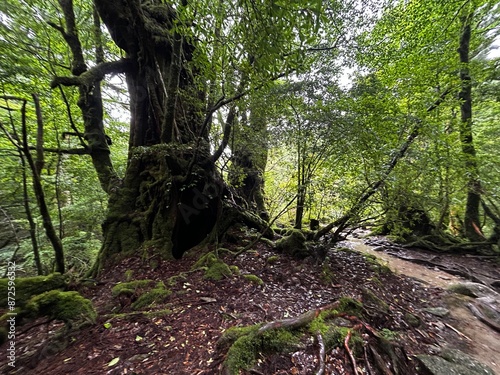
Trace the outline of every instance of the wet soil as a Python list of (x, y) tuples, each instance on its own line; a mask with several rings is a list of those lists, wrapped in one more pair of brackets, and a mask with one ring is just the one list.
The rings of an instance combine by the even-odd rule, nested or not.
[[(440, 318), (423, 311), (428, 307), (448, 306), (454, 297), (443, 289), (445, 283), (453, 281), (452, 276), (423, 269), (408, 276), (403, 275), (418, 268), (405, 263), (391, 264), (397, 272), (387, 272), (358, 251), (345, 251), (323, 243), (323, 250), (328, 247), (327, 258), (323, 263), (314, 256), (304, 260), (296, 260), (275, 252), (268, 244), (259, 243), (255, 249), (235, 258), (227, 254), (221, 256), (225, 263), (239, 267), (239, 273), (216, 281), (206, 280), (202, 270), (190, 271), (196, 259), (188, 257), (174, 261), (161, 261), (156, 259), (130, 258), (105, 270), (98, 282), (88, 286), (74, 285), (76, 289), (93, 302), (99, 314), (97, 322), (83, 330), (65, 335), (65, 340), (54, 341), (55, 334), (63, 329), (63, 324), (40, 319), (18, 328), (16, 337), (17, 359), (15, 368), (8, 368), (5, 355), (0, 358), (0, 371), (13, 374), (175, 374), (200, 375), (219, 374), (226, 353), (217, 350), (216, 344), (222, 333), (230, 327), (247, 325), (295, 316), (329, 304), (345, 296), (362, 301), (363, 288), (368, 288), (379, 298), (389, 305), (389, 312), (368, 317), (366, 323), (378, 331), (391, 332), (409, 357), (415, 354), (436, 353), (440, 347), (452, 346), (477, 355), (486, 347), (498, 352), (498, 340), (486, 341), (483, 334), (479, 337), (473, 336), (468, 329), (479, 331), (460, 308), (454, 309), (451, 317)], [(309, 345), (289, 353), (262, 356), (256, 367), (241, 374), (315, 374), (318, 364), (318, 348), (312, 337)], [(170, 287), (172, 293), (166, 300), (139, 311), (134, 311), (131, 306), (133, 300), (113, 299), (111, 291), (112, 287), (128, 278), (166, 281), (176, 275), (181, 275)], [(357, 367), (355, 371), (344, 347), (337, 347), (326, 353), (325, 374), (342, 374), (367, 373), (368, 364), (362, 354), (356, 356)], [(404, 318), (409, 312), (421, 320), (420, 327), (412, 327)], [(246, 273), (256, 275), (264, 281), (263, 286), (245, 279)], [(491, 354), (487, 364), (493, 367), (496, 354)], [(0, 352), (6, 353), (7, 348), (5, 344), (0, 347)], [(238, 244), (224, 245), (234, 250)]]

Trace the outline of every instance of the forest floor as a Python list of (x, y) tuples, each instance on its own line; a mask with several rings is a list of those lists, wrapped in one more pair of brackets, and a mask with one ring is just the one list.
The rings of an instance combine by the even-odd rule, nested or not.
[[(366, 317), (367, 326), (384, 333), (411, 358), (415, 354), (434, 354), (444, 347), (453, 347), (474, 355), (480, 350), (481, 337), (471, 337), (463, 333), (464, 325), (459, 315), (439, 317), (424, 311), (430, 307), (444, 307), (451, 293), (442, 288), (455, 276), (419, 277), (425, 270), (416, 275), (405, 276), (402, 264), (396, 272), (390, 272), (359, 251), (350, 251), (330, 245), (326, 260), (322, 263), (312, 257), (301, 261), (275, 252), (268, 244), (260, 243), (253, 250), (236, 257), (226, 254), (220, 256), (229, 265), (238, 267), (239, 272), (218, 281), (206, 280), (204, 270), (190, 271), (197, 259), (188, 257), (175, 261), (134, 258), (128, 259), (106, 270), (95, 285), (79, 286), (77, 290), (92, 301), (98, 312), (97, 323), (70, 335), (63, 350), (54, 349), (50, 339), (62, 327), (62, 323), (47, 323), (41, 319), (19, 327), (16, 341), (18, 358), (15, 369), (8, 368), (4, 354), (0, 359), (0, 372), (15, 374), (134, 374), (203, 375), (218, 374), (226, 354), (217, 348), (217, 342), (223, 332), (232, 326), (243, 326), (298, 316), (307, 311), (328, 305), (342, 297), (350, 297), (362, 302), (367, 288), (389, 307), (385, 314), (369, 313)], [(286, 354), (280, 353), (262, 355), (255, 366), (245, 374), (315, 374), (319, 364), (319, 345), (311, 338), (308, 343)], [(133, 295), (129, 299), (113, 298), (111, 289), (119, 283), (131, 280), (150, 279), (158, 281), (176, 280), (168, 285), (172, 293), (163, 301), (140, 311), (132, 310)], [(326, 353), (324, 374), (366, 374), (371, 372), (366, 353), (355, 353), (356, 369), (346, 347), (341, 345)], [(483, 276), (498, 278), (498, 260), (459, 256), (445, 262), (455, 262), (471, 272), (477, 267)], [(420, 320), (419, 326), (407, 324), (408, 313)], [(263, 281), (261, 285), (244, 277), (251, 274), (257, 276)], [(500, 375), (491, 356), (488, 364)], [(224, 245), (233, 250), (240, 244)], [(6, 352), (5, 344), (0, 349), (2, 353)], [(425, 254), (419, 256), (435, 259)]]

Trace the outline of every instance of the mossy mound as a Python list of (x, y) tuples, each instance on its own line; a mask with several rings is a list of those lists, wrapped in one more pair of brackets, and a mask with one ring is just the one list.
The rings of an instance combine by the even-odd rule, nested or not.
[(0, 279), (0, 308), (7, 308), (9, 280), (15, 284), (15, 297), (16, 307), (23, 307), (29, 300), (33, 296), (35, 296), (51, 290), (59, 289), (66, 289), (67, 285), (67, 277), (58, 273), (54, 273), (46, 276), (40, 276), (21, 278), (17, 278), (14, 280), (10, 280), (7, 278)]
[(66, 323), (72, 324), (76, 322), (80, 324), (88, 322), (94, 324), (97, 314), (91, 301), (85, 298), (75, 291), (70, 291), (66, 292), (56, 290), (52, 290), (36, 296), (29, 300), (24, 309), (22, 314), (32, 317), (46, 316), (52, 319), (60, 320)]
[(164, 302), (165, 299), (172, 294), (172, 291), (166, 288), (163, 282), (158, 282), (154, 288), (146, 292), (139, 296), (137, 300), (133, 303), (131, 307), (136, 310), (150, 306), (155, 304)]
[[(198, 261), (192, 266), (192, 270), (204, 269), (205, 273), (204, 278), (208, 280), (212, 280), (217, 281), (221, 280), (226, 277), (230, 277), (233, 273), (230, 267), (219, 258), (213, 252), (209, 252), (198, 259)], [(239, 269), (235, 272), (239, 273)]]
[(131, 305), (132, 309), (137, 310), (153, 305), (157, 303), (162, 303), (166, 298), (172, 294), (171, 290), (167, 288), (163, 282), (156, 282), (153, 280), (145, 279), (143, 280), (136, 280), (115, 285), (112, 290), (112, 294), (114, 298), (128, 298), (132, 301)]
[(276, 242), (275, 246), (277, 250), (298, 259), (303, 259), (312, 254), (311, 253), (306, 244), (306, 239), (304, 235), (301, 231), (296, 229), (292, 229), (287, 232), (286, 236)]
[(259, 354), (263, 353), (268, 354), (282, 352), (288, 352), (296, 348), (300, 341), (300, 337), (296, 331), (295, 333), (285, 329), (278, 329), (259, 333), (260, 324), (252, 326), (246, 327), (234, 327), (227, 330), (219, 341), (218, 347), (229, 347), (225, 364), (226, 374), (239, 374), (241, 369), (248, 370), (256, 363)]
[(205, 279), (217, 281), (221, 280), (226, 277), (228, 277), (232, 275), (232, 271), (231, 270), (227, 264), (220, 260), (218, 260), (210, 265), (206, 271), (204, 277)]

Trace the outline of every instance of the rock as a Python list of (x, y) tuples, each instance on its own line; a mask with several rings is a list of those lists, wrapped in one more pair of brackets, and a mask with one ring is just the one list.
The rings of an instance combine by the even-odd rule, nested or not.
[(449, 315), (450, 311), (447, 309), (443, 307), (431, 307), (427, 308), (424, 308), (423, 311), (427, 312), (433, 315), (440, 317), (444, 317), (448, 315)]
[(413, 314), (409, 313), (405, 313), (404, 318), (404, 319), (410, 326), (414, 327), (418, 327), (421, 325), (421, 321), (419, 317)]
[(444, 349), (440, 356), (424, 355), (417, 355), (416, 357), (429, 372), (434, 375), (495, 375), (495, 373), (487, 366), (479, 362), (470, 356), (458, 350), (452, 349)]
[(303, 259), (312, 254), (311, 253), (306, 244), (306, 239), (304, 235), (301, 231), (296, 229), (292, 229), (287, 232), (286, 236), (276, 242), (276, 249), (295, 258), (299, 259)]
[(449, 290), (453, 292), (469, 296), (474, 298), (483, 297), (492, 297), (500, 301), (500, 294), (491, 288), (482, 284), (471, 282), (464, 282), (449, 286)]

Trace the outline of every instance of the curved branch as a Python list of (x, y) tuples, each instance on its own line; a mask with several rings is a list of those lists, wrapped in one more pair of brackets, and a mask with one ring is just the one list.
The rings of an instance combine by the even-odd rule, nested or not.
[(78, 76), (66, 77), (55, 77), (50, 85), (52, 89), (60, 85), (67, 86), (92, 86), (96, 83), (102, 81), (107, 74), (117, 74), (126, 72), (131, 65), (131, 60), (126, 58), (120, 60), (111, 62), (105, 62), (97, 65)]

